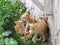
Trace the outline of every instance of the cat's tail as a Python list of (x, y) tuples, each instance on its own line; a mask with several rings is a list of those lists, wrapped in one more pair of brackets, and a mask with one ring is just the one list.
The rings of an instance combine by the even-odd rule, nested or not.
[(39, 19), (43, 19), (47, 25), (47, 41), (50, 41), (48, 40), (50, 37), (50, 30), (47, 17), (43, 16), (39, 17)]
[(48, 26), (48, 20), (45, 16), (41, 16), (40, 18), (39, 16), (39, 19), (43, 19)]

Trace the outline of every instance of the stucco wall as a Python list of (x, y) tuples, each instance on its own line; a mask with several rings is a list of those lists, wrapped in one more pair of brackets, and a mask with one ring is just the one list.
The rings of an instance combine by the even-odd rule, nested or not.
[[(30, 6), (34, 8), (30, 11), (31, 16), (36, 17), (34, 18), (38, 19), (40, 15), (41, 17), (44, 13), (46, 17), (47, 16), (48, 17), (48, 21), (50, 29), (50, 35), (51, 33), (50, 39), (51, 40), (44, 45), (60, 45), (60, 0), (44, 0), (46, 1), (42, 0), (37, 0), (41, 3), (39, 4), (38, 4), (36, 0), (34, 1), (39, 5), (36, 5), (33, 1), (35, 0), (31, 1), (33, 0), (30, 0), (28, 1)], [(40, 6), (40, 7), (39, 8), (39, 6)], [(46, 16), (46, 14), (47, 14), (47, 15)]]
[(54, 41), (54, 45), (60, 45), (60, 0), (55, 0), (54, 3), (54, 10), (53, 8), (54, 12), (53, 10), (54, 14), (54, 21), (55, 26), (54, 29), (55, 27), (54, 32), (55, 38), (54, 36), (55, 40)]

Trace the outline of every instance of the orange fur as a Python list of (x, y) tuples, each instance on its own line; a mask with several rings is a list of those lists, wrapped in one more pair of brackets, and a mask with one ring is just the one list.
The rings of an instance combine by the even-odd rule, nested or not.
[(37, 23), (37, 20), (29, 15), (30, 14), (26, 12), (21, 16), (21, 20), (26, 21), (28, 21), (30, 23)]
[(31, 23), (37, 23), (37, 20), (29, 15), (30, 14), (26, 12), (21, 16), (21, 20), (26, 21), (27, 21), (26, 28), (26, 29), (24, 30), (29, 31), (29, 27), (28, 24)]
[(24, 26), (23, 21), (19, 20), (20, 21), (16, 21), (16, 25), (14, 27), (17, 32), (22, 35), (23, 34), (25, 34)]
[(31, 32), (35, 32), (36, 34), (40, 34), (42, 36), (43, 40), (43, 42), (47, 40), (48, 28), (49, 28), (48, 25), (47, 19), (45, 17), (41, 17), (38, 19), (42, 19), (46, 22), (45, 23), (43, 22), (39, 22), (34, 18), (29, 15), (29, 13), (25, 12), (27, 13), (25, 13), (21, 16), (21, 20), (26, 21), (29, 23), (26, 29), (27, 30), (29, 26), (30, 29), (28, 31), (32, 29), (30, 28), (33, 27), (35, 28), (35, 30)]
[[(45, 21), (45, 25), (48, 26), (48, 20), (45, 16), (41, 16), (40, 18), (39, 16), (39, 19), (43, 19)], [(43, 23), (43, 22), (42, 21), (42, 23)]]
[[(32, 34), (34, 31), (36, 34), (40, 34), (42, 36), (43, 40), (44, 43), (47, 39), (48, 34), (49, 32), (47, 31), (49, 31), (48, 27), (49, 29), (47, 18), (43, 16), (44, 17), (40, 17), (41, 20), (42, 18), (45, 22), (46, 23), (42, 22), (34, 23), (29, 23), (30, 30), (32, 30)], [(32, 28), (35, 28), (33, 31)]]
[[(47, 37), (47, 26), (42, 23), (31, 23), (30, 25), (29, 23), (30, 29), (31, 30), (33, 31), (31, 33), (35, 32), (36, 34), (40, 34), (42, 36), (43, 40), (43, 42), (46, 41)], [(33, 26), (35, 28), (36, 29), (32, 30)]]

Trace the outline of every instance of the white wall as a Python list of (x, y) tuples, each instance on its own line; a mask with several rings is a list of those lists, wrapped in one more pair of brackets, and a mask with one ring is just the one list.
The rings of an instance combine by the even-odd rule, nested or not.
[[(50, 27), (51, 39), (52, 44), (50, 43), (51, 44), (46, 44), (48, 45), (52, 45), (53, 44), (54, 45), (60, 45), (60, 0), (45, 0), (45, 3), (44, 0), (39, 0), (40, 2), (44, 7), (44, 11), (43, 12), (41, 8), (41, 10), (30, 0), (32, 2), (29, 4), (33, 4), (31, 5), (33, 8), (30, 12), (33, 17), (36, 16), (36, 18), (37, 18), (42, 15), (45, 14), (50, 14), (50, 16), (47, 16), (48, 18), (49, 25)], [(45, 7), (46, 7), (46, 8), (45, 9)], [(52, 14), (54, 15), (51, 15)]]
[(53, 13), (54, 11), (54, 16), (55, 26), (54, 33), (55, 37), (53, 38), (55, 38), (54, 43), (56, 45), (60, 45), (60, 0), (55, 0), (54, 3), (54, 7), (53, 11), (54, 9)]

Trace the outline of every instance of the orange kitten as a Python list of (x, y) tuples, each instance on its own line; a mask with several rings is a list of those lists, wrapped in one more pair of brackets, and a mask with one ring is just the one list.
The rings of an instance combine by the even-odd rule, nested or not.
[(21, 20), (26, 21), (30, 23), (37, 23), (37, 20), (29, 15), (30, 14), (26, 12), (21, 16)]
[(40, 19), (44, 19), (45, 23), (43, 22), (33, 23), (29, 23), (30, 30), (33, 30), (29, 33), (36, 33), (36, 35), (40, 34), (43, 40), (44, 43), (47, 39), (48, 34), (49, 32), (47, 31), (49, 31), (48, 27), (49, 29), (47, 19), (44, 17), (40, 17)]
[[(40, 34), (42, 37), (44, 42), (47, 38), (47, 28), (44, 24), (40, 23), (42, 24), (38, 23), (31, 23), (30, 25), (29, 23), (30, 29), (31, 30), (32, 30), (31, 34), (32, 33)], [(34, 28), (36, 29), (33, 29)]]
[[(26, 21), (28, 22), (26, 26), (26, 30), (29, 29), (28, 31), (31, 30), (33, 31), (31, 32), (35, 32), (36, 34), (40, 34), (42, 36), (43, 40), (44, 43), (47, 39), (48, 31), (49, 26), (48, 28), (48, 23), (46, 18), (44, 16), (39, 18), (39, 19), (43, 19), (45, 22), (46, 23), (42, 22), (38, 22), (35, 18), (31, 17), (27, 12), (25, 13), (21, 16), (21, 20)], [(32, 29), (33, 26), (35, 29), (36, 30), (32, 30)]]
[(23, 21), (19, 20), (20, 21), (16, 21), (16, 25), (14, 27), (17, 32), (21, 35), (24, 35), (25, 33), (25, 31), (24, 28), (25, 30), (24, 26)]
[(26, 21), (27, 22), (25, 31), (29, 31), (29, 27), (28, 24), (31, 23), (37, 23), (37, 20), (29, 15), (30, 14), (26, 12), (21, 16), (21, 20)]

